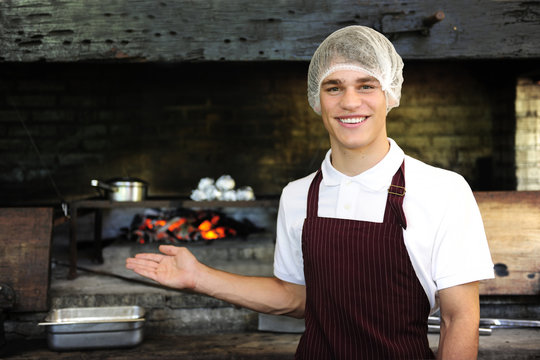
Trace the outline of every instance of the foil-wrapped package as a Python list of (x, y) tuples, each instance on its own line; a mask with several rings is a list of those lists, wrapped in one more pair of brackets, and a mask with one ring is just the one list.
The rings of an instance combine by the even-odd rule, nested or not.
[(253, 189), (249, 186), (245, 186), (236, 190), (236, 196), (237, 200), (242, 201), (250, 201), (255, 200), (255, 197)]
[(227, 201), (235, 201), (237, 200), (237, 196), (236, 191), (232, 190), (229, 190), (222, 193), (222, 200)]
[(215, 184), (218, 189), (224, 192), (226, 191), (233, 190), (235, 186), (235, 180), (229, 175), (223, 175), (218, 178), (218, 179)]
[(208, 177), (200, 179), (198, 186), (198, 190), (199, 189), (203, 191), (209, 187), (215, 186), (214, 185), (214, 179)]
[(195, 201), (207, 201), (214, 200), (221, 196), (221, 192), (216, 188), (214, 179), (208, 177), (200, 179), (197, 189), (193, 190), (191, 195), (191, 199)]
[(195, 201), (210, 201), (214, 200), (231, 201), (238, 201), (255, 200), (253, 189), (249, 185), (235, 190), (235, 180), (229, 175), (223, 175), (216, 180), (207, 177), (200, 179), (197, 189), (193, 190), (190, 197)]
[(195, 201), (203, 201), (208, 200), (206, 196), (205, 192), (199, 189), (196, 189), (192, 191), (190, 198)]
[(205, 189), (205, 193), (207, 198), (207, 200), (216, 200), (216, 199), (220, 200), (222, 195), (222, 192), (217, 189), (213, 184), (212, 186), (210, 186)]

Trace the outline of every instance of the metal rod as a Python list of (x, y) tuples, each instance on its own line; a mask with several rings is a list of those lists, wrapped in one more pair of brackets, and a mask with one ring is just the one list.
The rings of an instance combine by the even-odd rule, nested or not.
[(445, 15), (443, 11), (438, 11), (432, 15), (428, 17), (423, 20), (423, 25), (427, 27), (431, 27), (435, 24), (441, 21), (445, 18)]
[[(431, 333), (440, 333), (440, 325), (437, 325), (431, 324), (429, 325), (428, 326), (428, 332)], [(484, 328), (480, 327), (479, 330), (479, 335), (488, 336), (490, 336), (492, 333), (492, 329), (490, 328)]]

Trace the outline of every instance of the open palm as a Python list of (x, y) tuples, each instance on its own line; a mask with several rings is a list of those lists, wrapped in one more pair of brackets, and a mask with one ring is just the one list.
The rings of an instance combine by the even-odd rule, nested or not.
[(194, 289), (196, 284), (195, 277), (197, 266), (200, 264), (189, 250), (183, 247), (178, 247), (167, 245), (163, 245), (159, 247), (161, 254), (151, 253), (142, 253), (126, 260), (126, 268), (132, 270), (138, 274), (146, 277), (166, 286), (178, 289)]

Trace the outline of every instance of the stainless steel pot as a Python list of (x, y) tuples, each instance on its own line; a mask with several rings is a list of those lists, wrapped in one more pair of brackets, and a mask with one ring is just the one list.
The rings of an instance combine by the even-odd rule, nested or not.
[(104, 182), (97, 180), (91, 180), (91, 185), (95, 187), (100, 188), (106, 191), (108, 198), (112, 201), (141, 201), (145, 199), (147, 195), (148, 184), (144, 181), (136, 178), (124, 177), (126, 178), (120, 178), (112, 179), (106, 182)]

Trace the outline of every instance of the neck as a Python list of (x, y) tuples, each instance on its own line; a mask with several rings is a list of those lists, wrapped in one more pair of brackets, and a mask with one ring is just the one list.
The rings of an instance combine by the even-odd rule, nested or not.
[(387, 139), (385, 139), (377, 144), (373, 144), (369, 149), (349, 149), (331, 146), (332, 150), (332, 157), (331, 161), (334, 168), (344, 174), (352, 177), (358, 175), (371, 168), (381, 161), (386, 155), (390, 149), (390, 145)]

